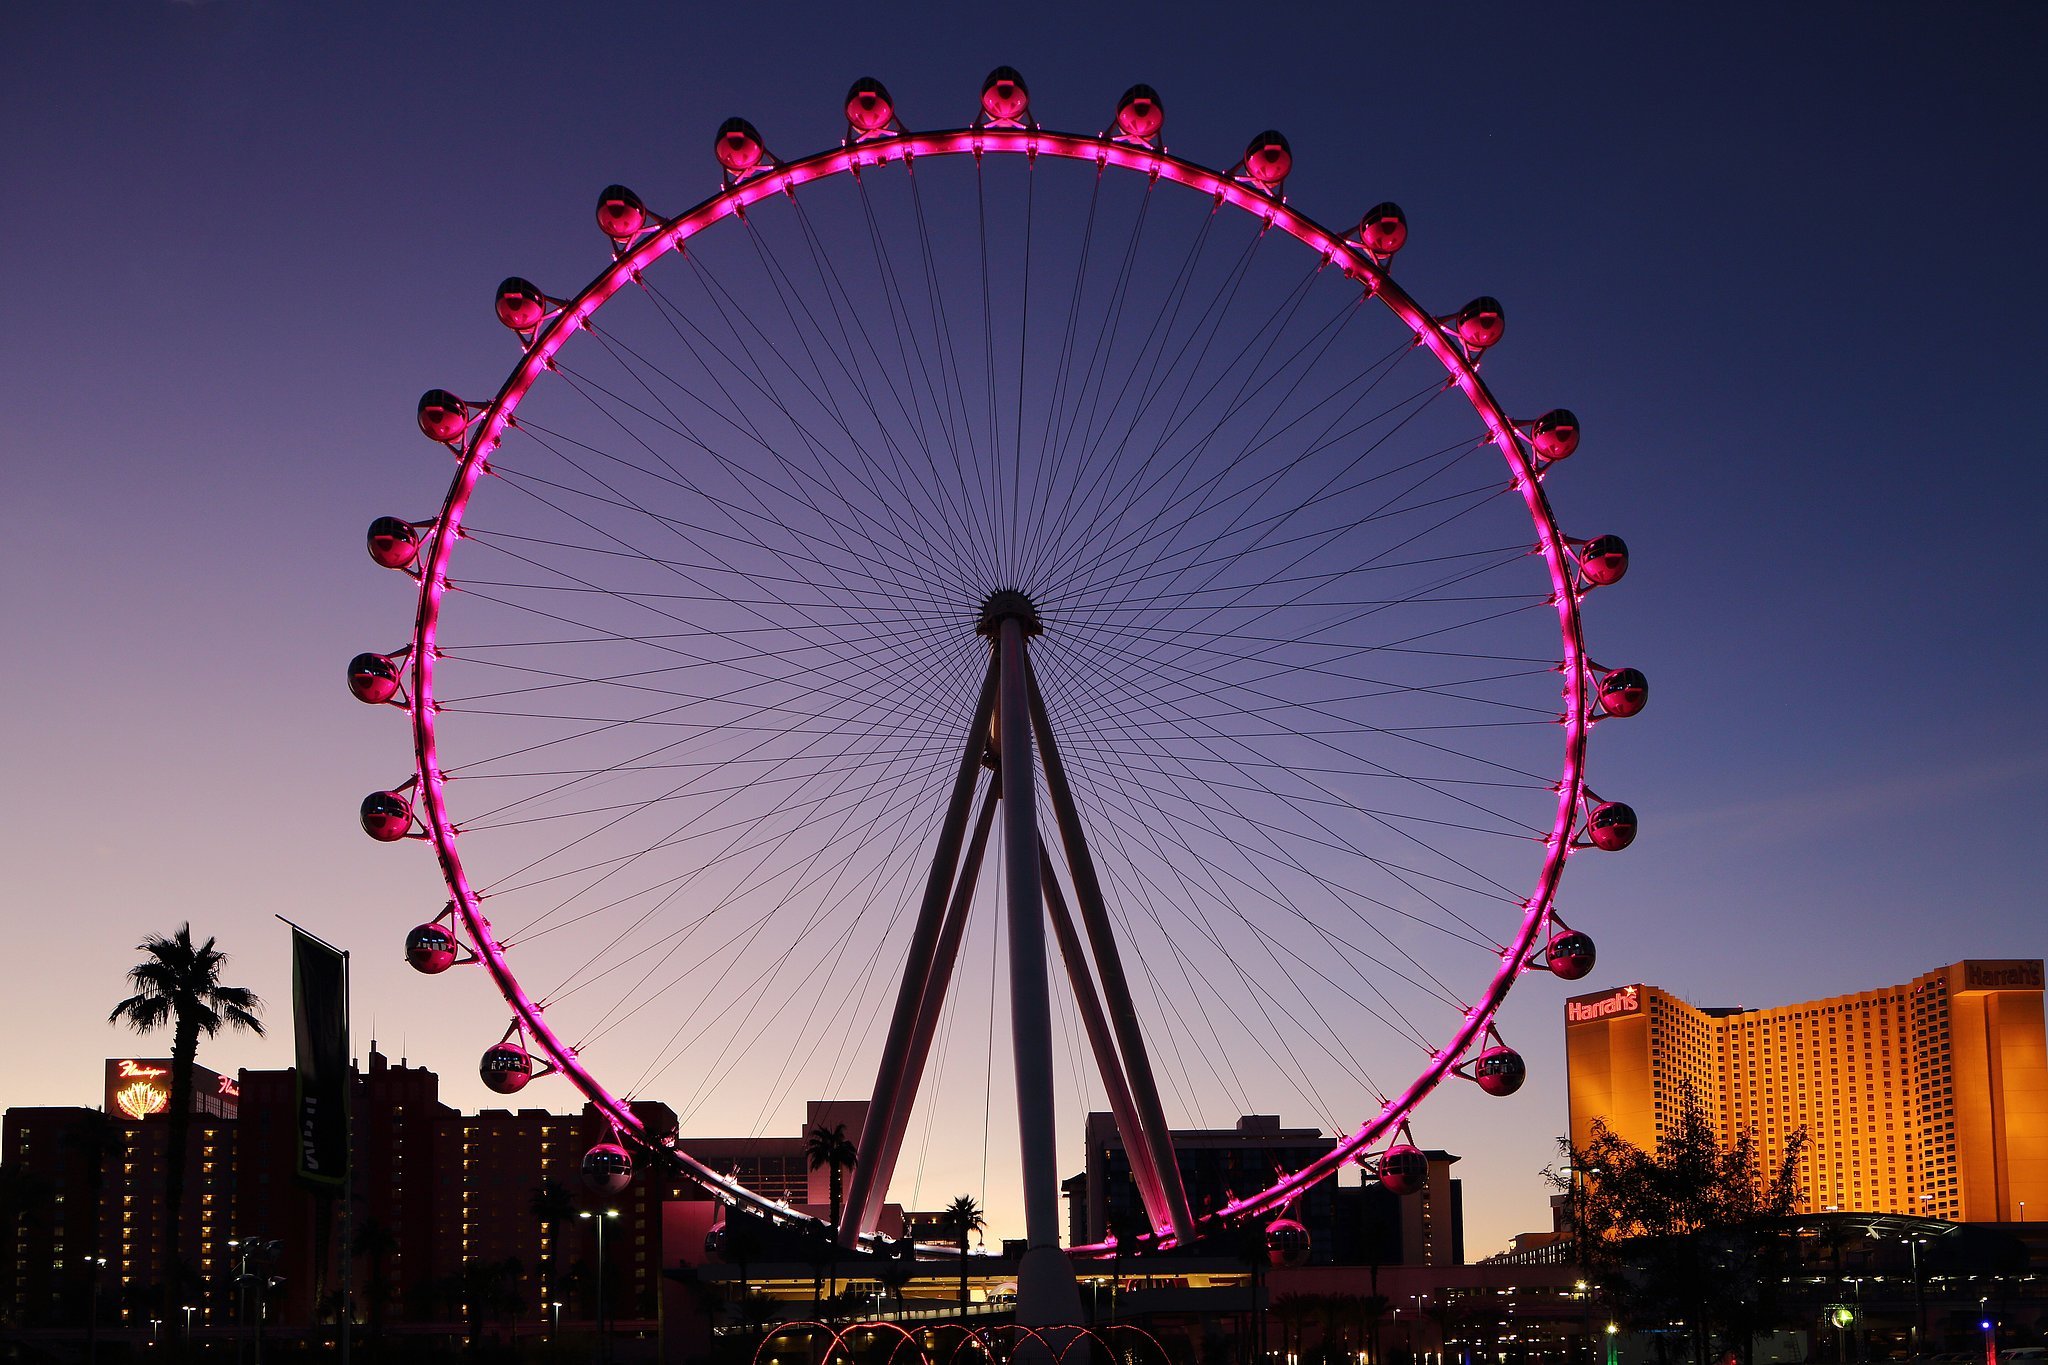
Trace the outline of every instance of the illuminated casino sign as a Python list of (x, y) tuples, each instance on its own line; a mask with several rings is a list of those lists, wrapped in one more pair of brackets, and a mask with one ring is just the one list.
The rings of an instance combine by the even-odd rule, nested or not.
[[(163, 1058), (121, 1058), (107, 1060), (104, 1105), (108, 1113), (127, 1120), (142, 1120), (168, 1111), (170, 1102), (171, 1061)], [(235, 1117), (239, 1106), (239, 1084), (236, 1077), (218, 1074), (205, 1067), (193, 1066), (192, 1112), (217, 1117)]]
[(2041, 990), (2044, 985), (2043, 964), (2042, 960), (1970, 960), (1963, 963), (1965, 990), (2025, 989)]
[(1591, 1022), (1640, 1011), (1639, 985), (1629, 985), (1604, 995), (1575, 998), (1567, 1002), (1567, 1023)]
[(141, 1119), (164, 1111), (169, 1105), (169, 1062), (121, 1059), (108, 1061), (106, 1106), (109, 1111), (129, 1119)]

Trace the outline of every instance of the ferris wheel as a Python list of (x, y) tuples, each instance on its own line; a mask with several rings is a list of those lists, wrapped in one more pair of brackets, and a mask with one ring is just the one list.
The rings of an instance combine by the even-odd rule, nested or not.
[[(1112, 1112), (1156, 1248), (1271, 1216), (1276, 1255), (1295, 1255), (1288, 1207), (1351, 1161), (1397, 1192), (1421, 1182), (1409, 1116), (1449, 1077), (1506, 1097), (1525, 1075), (1495, 1016), (1523, 976), (1583, 977), (1595, 948), (1559, 911), (1559, 880), (1574, 853), (1627, 847), (1636, 815), (1586, 784), (1589, 733), (1644, 706), (1643, 674), (1594, 662), (1582, 641), (1581, 603), (1627, 571), (1623, 541), (1560, 531), (1545, 486), (1580, 441), (1571, 411), (1514, 418), (1479, 375), (1506, 325), (1493, 298), (1432, 312), (1392, 277), (1409, 225), (1392, 202), (1333, 232), (1288, 201), (1289, 143), (1268, 131), (1222, 171), (1167, 151), (1160, 95), (1133, 86), (1099, 135), (1041, 128), (1019, 73), (996, 70), (968, 127), (913, 132), (877, 81), (854, 84), (837, 146), (785, 161), (742, 119), (717, 130), (710, 197), (671, 217), (613, 185), (596, 209), (609, 257), (583, 288), (558, 294), (512, 277), (495, 298), (516, 359), (496, 390), (428, 391), (418, 426), (454, 458), (438, 512), (372, 524), (369, 553), (418, 589), (410, 640), (350, 661), (350, 691), (409, 716), (413, 776), (361, 804), (367, 834), (432, 845), (449, 903), (405, 943), (423, 974), (480, 963), (512, 1016), (479, 1069), (500, 1094), (559, 1072), (616, 1127), (585, 1170), (618, 1188), (639, 1159), (663, 1162), (726, 1203), (796, 1226), (818, 1221), (691, 1154), (693, 1123), (717, 1114), (769, 1119), (806, 1095), (867, 1094), (867, 1118), (833, 1234), (849, 1248), (874, 1237), (885, 1200), (963, 1110), (987, 1134), (1000, 1053), (1013, 1077), (1022, 1210), (1031, 1247), (1058, 1246), (1058, 1115)], [(1198, 1203), (1183, 1186), (1172, 1133), (1248, 1112), (1307, 1113), (1339, 1138), (1321, 1156)], [(670, 1099), (681, 1129), (650, 1132), (632, 1100)]]

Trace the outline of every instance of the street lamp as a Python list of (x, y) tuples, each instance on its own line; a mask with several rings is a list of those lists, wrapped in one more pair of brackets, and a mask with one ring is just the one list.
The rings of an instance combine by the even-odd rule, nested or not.
[(191, 1340), (193, 1316), (197, 1310), (196, 1305), (185, 1304), (180, 1307), (184, 1315), (184, 1338), (188, 1346)]
[(1927, 1239), (1917, 1235), (1908, 1238), (1914, 1287), (1915, 1307), (1915, 1324), (1913, 1330), (1913, 1353), (1916, 1357), (1921, 1354), (1926, 1324), (1926, 1307), (1918, 1253), (1920, 1244)]
[(107, 1258), (98, 1256), (85, 1258), (91, 1273), (88, 1309), (87, 1336), (88, 1354), (88, 1365), (97, 1365), (97, 1328), (100, 1274), (107, 1264)]
[(597, 1290), (596, 1303), (599, 1343), (598, 1358), (601, 1363), (609, 1359), (604, 1289), (605, 1273), (604, 1232), (606, 1222), (619, 1216), (618, 1209), (606, 1209), (599, 1213), (588, 1210), (579, 1212), (578, 1219), (591, 1220), (595, 1225), (597, 1237)]

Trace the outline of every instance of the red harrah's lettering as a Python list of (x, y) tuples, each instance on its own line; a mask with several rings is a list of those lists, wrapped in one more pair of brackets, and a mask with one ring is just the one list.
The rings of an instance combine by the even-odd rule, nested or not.
[(1588, 1022), (1617, 1015), (1636, 1012), (1641, 1008), (1637, 986), (1630, 985), (1607, 996), (1587, 1001), (1571, 1001), (1567, 1003), (1567, 1023)]

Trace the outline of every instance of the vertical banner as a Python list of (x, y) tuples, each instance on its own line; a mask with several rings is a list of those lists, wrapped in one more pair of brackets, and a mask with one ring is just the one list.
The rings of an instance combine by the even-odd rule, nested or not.
[(293, 994), (296, 1049), (296, 1120), (298, 1131), (297, 1176), (314, 1186), (338, 1193), (346, 1178), (349, 1159), (349, 1054), (346, 955), (293, 925)]

